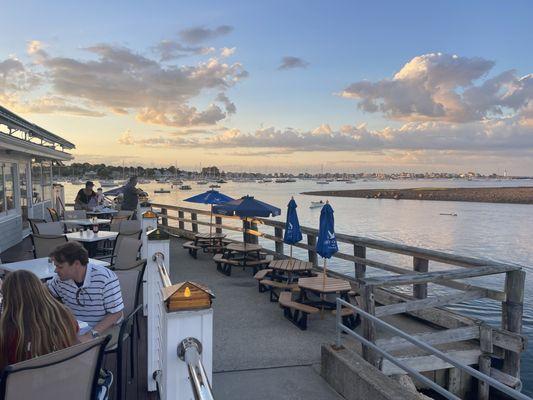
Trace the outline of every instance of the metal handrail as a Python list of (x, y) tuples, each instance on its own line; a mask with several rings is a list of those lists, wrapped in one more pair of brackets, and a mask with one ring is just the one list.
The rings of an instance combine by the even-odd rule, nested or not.
[(366, 318), (412, 343), (422, 349), (438, 357), (457, 368), (464, 371), (475, 378), (482, 381), (514, 399), (523, 400), (532, 400), (532, 398), (513, 389), (505, 385), (491, 377), (467, 365), (460, 363), (434, 347), (414, 337), (370, 314), (358, 307), (344, 300), (337, 298), (336, 303), (336, 345), (341, 348), (341, 333), (344, 332), (355, 338), (365, 345), (380, 354), (389, 361), (407, 372), (418, 380), (426, 384), (440, 394), (448, 399), (457, 400), (461, 399), (424, 376), (414, 369), (403, 363), (399, 360), (370, 341), (366, 339), (342, 323), (341, 310), (342, 306), (350, 308), (358, 313), (362, 318)]
[(172, 285), (168, 272), (164, 263), (164, 254), (160, 252), (156, 252), (153, 256), (153, 261), (155, 261), (156, 262), (163, 287), (168, 287)]
[(200, 356), (202, 352), (202, 347), (201, 343), (197, 338), (189, 337), (180, 342), (177, 349), (178, 357), (188, 365), (189, 376), (193, 392), (196, 400), (214, 400), (211, 386), (208, 379)]

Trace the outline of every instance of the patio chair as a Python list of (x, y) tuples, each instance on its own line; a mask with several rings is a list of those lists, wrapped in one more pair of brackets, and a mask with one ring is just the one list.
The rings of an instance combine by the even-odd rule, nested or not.
[(139, 258), (140, 251), (142, 244), (141, 237), (141, 230), (130, 233), (119, 233), (115, 241), (110, 254), (96, 257), (98, 259), (107, 261), (111, 264), (113, 269), (119, 269), (123, 266), (134, 265)]
[(121, 210), (115, 215), (118, 217), (126, 216), (128, 220), (131, 219), (134, 213), (134, 211), (132, 210)]
[(53, 222), (37, 223), (36, 225), (37, 233), (43, 235), (61, 235), (65, 233), (65, 229), (64, 224), (63, 222), (55, 221), (57, 222)]
[[(129, 341), (130, 381), (135, 377), (135, 359), (134, 355), (135, 347), (135, 324), (136, 320), (138, 329), (137, 315), (142, 308), (140, 301), (140, 293), (142, 285), (142, 281), (147, 261), (142, 260), (130, 266), (128, 269), (115, 270), (115, 272), (119, 280), (124, 306), (123, 312), (125, 316), (120, 325), (112, 328), (112, 338), (105, 350), (105, 354), (116, 353), (117, 357), (116, 390), (116, 400), (123, 400), (123, 393), (125, 393), (123, 379), (123, 365), (125, 356), (124, 347), (126, 341)], [(126, 358), (126, 367), (128, 361)]]
[(118, 232), (127, 234), (137, 232), (141, 230), (141, 222), (138, 220), (124, 220), (120, 222), (120, 223)]
[(19, 400), (34, 399), (45, 400), (68, 399), (91, 400), (96, 399), (98, 389), (97, 384), (102, 361), (104, 348), (111, 338), (106, 336), (38, 357), (15, 364), (9, 365), (3, 370), (0, 376), (0, 400)]
[(39, 233), (36, 224), (46, 223), (46, 220), (42, 219), (38, 219), (28, 218), (28, 222), (29, 222), (32, 233)]
[(53, 208), (47, 208), (48, 211), (52, 222), (55, 222), (60, 221), (60, 217), (57, 211)]
[(121, 222), (125, 221), (129, 219), (129, 217), (125, 215), (120, 216), (116, 215), (111, 218), (110, 225), (110, 230), (112, 231), (119, 232)]
[(87, 214), (86, 210), (66, 210), (64, 213), (64, 218), (65, 220), (82, 219), (87, 219)]
[(67, 237), (64, 235), (49, 235), (33, 234), (30, 235), (33, 247), (34, 258), (48, 257), (49, 255), (56, 247), (65, 243), (68, 241)]

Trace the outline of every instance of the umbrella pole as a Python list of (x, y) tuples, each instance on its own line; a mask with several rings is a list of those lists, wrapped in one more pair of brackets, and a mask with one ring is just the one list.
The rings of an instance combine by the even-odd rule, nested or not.
[(212, 231), (212, 224), (213, 210), (213, 206), (211, 203), (210, 214), (210, 239), (211, 241)]
[[(326, 258), (324, 258), (323, 271), (323, 291), (325, 291), (326, 277), (327, 269)], [(321, 319), (325, 318), (324, 317), (324, 303), (322, 303), (321, 312)], [(322, 302), (324, 302), (324, 297), (323, 299), (324, 294), (322, 292), (321, 297)]]
[(290, 248), (290, 262), (292, 266), (293, 263), (293, 258), (292, 251), (293, 247), (291, 243)]

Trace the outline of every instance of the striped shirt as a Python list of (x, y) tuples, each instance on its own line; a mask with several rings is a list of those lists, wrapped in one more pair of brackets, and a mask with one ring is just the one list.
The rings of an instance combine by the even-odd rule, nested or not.
[(108, 268), (88, 263), (87, 268), (83, 284), (80, 288), (73, 280), (61, 281), (57, 276), (48, 281), (48, 288), (53, 296), (60, 299), (71, 311), (77, 319), (88, 323), (91, 328), (98, 324), (107, 314), (116, 313), (124, 309), (120, 285), (116, 274)]

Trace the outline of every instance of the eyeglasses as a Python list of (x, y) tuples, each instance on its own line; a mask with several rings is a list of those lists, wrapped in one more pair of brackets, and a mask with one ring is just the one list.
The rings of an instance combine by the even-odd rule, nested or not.
[[(89, 299), (89, 301), (92, 301), (92, 299), (87, 291), (84, 287), (80, 287), (76, 292), (76, 301), (79, 306), (83, 306), (86, 304), (82, 304), (81, 300), (80, 302), (80, 296), (82, 300), (83, 298), (82, 292), (83, 293), (85, 293)], [(82, 302), (85, 303), (85, 302), (86, 301)]]

